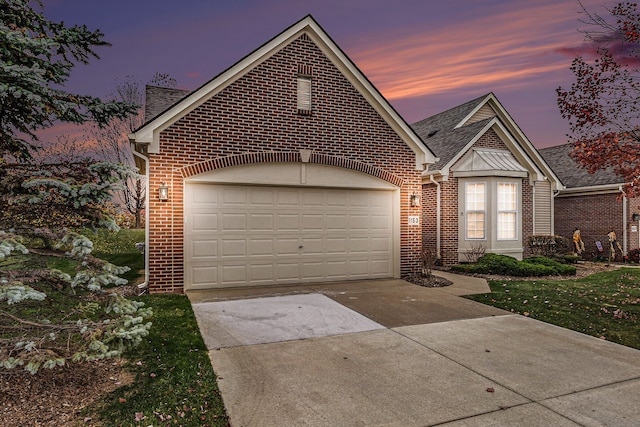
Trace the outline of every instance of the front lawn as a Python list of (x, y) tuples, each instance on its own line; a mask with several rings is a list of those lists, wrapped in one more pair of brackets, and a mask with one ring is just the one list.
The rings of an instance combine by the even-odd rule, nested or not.
[(188, 298), (183, 295), (166, 294), (138, 297), (154, 311), (153, 325), (148, 336), (142, 344), (128, 353), (126, 366), (135, 376), (133, 383), (119, 388), (104, 398), (101, 404), (91, 408), (97, 419), (103, 421), (105, 425), (140, 426), (157, 425), (178, 426), (227, 426), (228, 422), (224, 406), (217, 385), (216, 378), (208, 357), (208, 353), (201, 336)]
[(492, 292), (487, 294), (468, 296), (467, 298), (522, 315), (638, 349), (640, 348), (640, 269), (630, 268), (622, 268), (618, 270), (594, 274), (580, 279), (564, 280), (490, 280), (489, 284)]

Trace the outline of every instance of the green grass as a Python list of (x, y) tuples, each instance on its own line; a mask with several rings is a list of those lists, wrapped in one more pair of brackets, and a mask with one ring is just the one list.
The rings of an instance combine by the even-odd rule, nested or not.
[(185, 427), (194, 426), (227, 426), (228, 422), (224, 406), (217, 386), (216, 377), (212, 368), (190, 304), (186, 296), (178, 295), (152, 295), (139, 298), (154, 310), (153, 326), (147, 339), (127, 355), (127, 368), (136, 374), (133, 384), (122, 387), (107, 396), (101, 404), (91, 409), (97, 411), (99, 419), (104, 421), (106, 425), (129, 426), (144, 425), (180, 425)]
[(489, 281), (491, 293), (466, 297), (476, 301), (566, 328), (601, 338), (640, 350), (640, 269), (623, 268), (614, 271), (598, 273), (581, 279), (566, 280), (504, 281)]
[(144, 255), (135, 246), (136, 243), (145, 241), (145, 231), (138, 229), (122, 229), (116, 233), (105, 230), (99, 230), (95, 232), (90, 230), (84, 230), (83, 234), (92, 240), (94, 244), (92, 255), (105, 260), (117, 266), (128, 266), (131, 270), (121, 276), (129, 281), (129, 283), (135, 283), (143, 276), (144, 262)]

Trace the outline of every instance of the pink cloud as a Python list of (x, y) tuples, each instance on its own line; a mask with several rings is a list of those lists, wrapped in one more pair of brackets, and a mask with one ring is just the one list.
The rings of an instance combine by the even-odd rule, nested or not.
[[(352, 57), (389, 100), (483, 87), (517, 87), (527, 85), (542, 76), (568, 69), (566, 56), (558, 54), (570, 39), (580, 40), (581, 36), (566, 23), (576, 18), (575, 10), (563, 3), (533, 4), (526, 7), (512, 10), (502, 8), (484, 17), (439, 28), (403, 29), (402, 33), (379, 36), (375, 46), (362, 37), (352, 48)], [(540, 21), (550, 31), (541, 33)], [(378, 43), (380, 39), (388, 40), (382, 44)]]

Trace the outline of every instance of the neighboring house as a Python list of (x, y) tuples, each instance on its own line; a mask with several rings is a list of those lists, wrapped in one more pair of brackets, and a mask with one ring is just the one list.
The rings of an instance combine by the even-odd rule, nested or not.
[(413, 124), (413, 128), (439, 159), (423, 173), (423, 211), (422, 222), (424, 247), (435, 249), (445, 265), (473, 260), (473, 255), (483, 251), (508, 255), (521, 259), (528, 254), (528, 238), (532, 235), (549, 235), (554, 233), (553, 210), (553, 193), (562, 186), (556, 176), (493, 94), (489, 94)]
[(289, 28), (189, 95), (175, 91), (151, 107), (150, 119), (130, 136), (149, 175), (147, 219), (147, 280), (152, 292), (180, 292), (191, 289), (251, 285), (292, 284), (374, 278), (401, 277), (420, 269), (420, 254), (423, 244), (419, 202), (424, 170), (437, 160), (432, 152), (310, 15)]
[(580, 229), (586, 252), (585, 256), (589, 257), (600, 253), (595, 242), (600, 241), (603, 245), (605, 257), (610, 255), (608, 235), (611, 230), (615, 232), (624, 253), (639, 247), (640, 234), (638, 230), (640, 217), (640, 198), (625, 198), (622, 189), (624, 181), (610, 169), (600, 170), (592, 174), (578, 164), (570, 155), (573, 149), (571, 143), (542, 149), (540, 153), (561, 180), (564, 187), (555, 196), (555, 233), (571, 239), (575, 228)]

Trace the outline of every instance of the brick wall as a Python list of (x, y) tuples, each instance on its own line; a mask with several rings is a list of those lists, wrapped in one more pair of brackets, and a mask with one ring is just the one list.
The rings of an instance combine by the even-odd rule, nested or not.
[[(616, 233), (617, 239), (622, 246), (623, 240), (623, 217), (624, 205), (618, 193), (608, 194), (555, 198), (555, 230), (557, 234), (571, 239), (575, 228), (580, 228), (582, 239), (585, 245), (586, 257), (590, 257), (597, 253), (596, 241), (602, 242), (605, 252), (605, 256), (609, 255), (607, 234), (612, 230)], [(632, 198), (627, 201), (627, 249), (631, 250), (638, 247), (638, 231), (632, 232), (632, 225), (638, 226), (638, 221), (633, 221), (632, 217), (633, 213), (640, 213), (640, 199)]]
[[(420, 208), (409, 208), (409, 195), (420, 191), (421, 175), (415, 168), (415, 155), (330, 61), (307, 36), (303, 35), (235, 81), (160, 134), (160, 153), (150, 155), (150, 264), (150, 284), (152, 292), (183, 292), (183, 172), (189, 165), (200, 164), (216, 167), (216, 163), (205, 160), (236, 156), (253, 159), (247, 153), (289, 153), (304, 149), (312, 150), (320, 158), (343, 158), (384, 170), (404, 181), (401, 187), (401, 269), (403, 275), (417, 268), (422, 241), (419, 227), (407, 227), (407, 215), (419, 215)], [(311, 67), (313, 114), (299, 115), (296, 108), (296, 78), (300, 64)], [(161, 181), (170, 186), (171, 202), (159, 202), (154, 196)], [(262, 157), (255, 156), (258, 163)]]
[[(441, 257), (444, 265), (458, 264), (458, 242), (459, 226), (458, 195), (459, 189), (458, 180), (452, 171), (447, 181), (441, 182)], [(436, 198), (437, 186), (432, 183), (424, 183), (422, 192), (425, 202), (423, 208), (423, 224), (422, 231), (425, 248), (436, 249)], [(524, 178), (521, 183), (522, 193), (522, 242), (525, 249), (524, 256), (530, 255), (526, 245), (527, 239), (533, 232), (533, 187), (530, 186), (528, 178)], [(495, 132), (490, 128), (473, 146), (477, 148), (508, 150), (506, 146)]]

